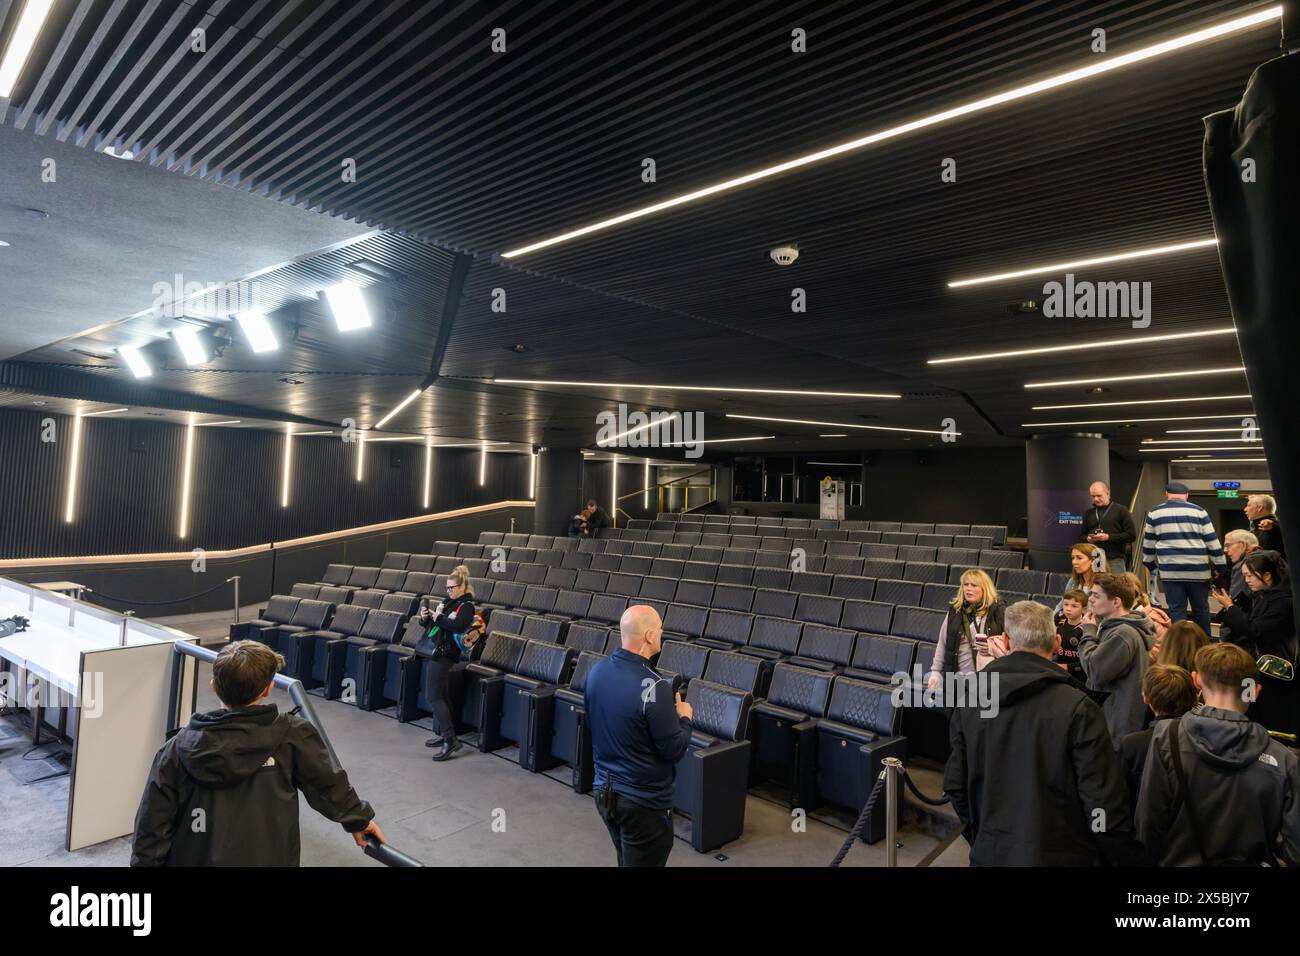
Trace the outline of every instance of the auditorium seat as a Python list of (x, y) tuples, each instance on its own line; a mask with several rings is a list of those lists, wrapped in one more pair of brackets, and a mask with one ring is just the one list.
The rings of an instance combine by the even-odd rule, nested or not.
[(755, 592), (753, 587), (741, 585), (717, 584), (715, 587), (711, 607), (720, 609), (738, 611), (747, 613), (751, 611)]
[(551, 617), (537, 614), (530, 614), (524, 622), (520, 635), (528, 640), (554, 644), (565, 643), (564, 639), (567, 628), (569, 622)]
[(437, 593), (445, 593), (445, 587), (440, 587), (441, 582), (438, 576), (427, 572), (408, 571), (401, 587), (396, 590), (401, 592), (420, 596)]
[(629, 598), (638, 596), (641, 583), (641, 576), (637, 574), (621, 573), (610, 573), (606, 589), (607, 593)]
[(956, 547), (973, 549), (981, 551), (993, 550), (993, 542), (992, 538), (985, 536), (962, 536), (958, 535), (953, 537), (953, 546)]
[(1032, 596), (1028, 592), (1024, 592), (1008, 590), (999, 590), (999, 596), (1007, 606), (1022, 601), (1030, 601)]
[(612, 625), (618, 625), (622, 615), (628, 604), (627, 598), (619, 596), (604, 594), (594, 594), (592, 600), (588, 614), (584, 621)]
[(375, 583), (371, 586), (375, 589), (388, 592), (401, 590), (404, 584), (407, 572), (403, 569), (388, 568), (388, 569), (381, 568), (377, 574)]
[[(405, 622), (401, 615), (394, 611), (370, 610), (359, 634), (326, 642), (325, 698), (332, 700), (342, 698), (345, 702), (355, 704), (364, 695), (362, 649), (368, 647), (395, 642)], [(347, 684), (350, 680), (351, 684), (350, 693)]]
[(405, 571), (410, 557), (410, 553), (394, 552), (387, 552), (384, 556), (380, 564), (381, 569), (393, 569)]
[(465, 543), (457, 544), (456, 555), (463, 562), (471, 558), (476, 559), (490, 556), (490, 549), (486, 546)]
[(708, 852), (736, 839), (743, 833), (750, 759), (750, 745), (747, 739), (752, 698), (750, 694), (703, 680), (692, 680), (685, 695), (694, 710), (690, 746), (677, 765), (674, 783), (673, 807), (691, 820), (691, 846), (698, 852)]
[(972, 524), (970, 532), (972, 536), (982, 536), (990, 538), (992, 541), (993, 547), (998, 548), (1005, 546), (1007, 539), (1007, 527), (1004, 525), (976, 525)]
[(317, 600), (321, 586), (319, 585), (299, 583), (293, 585), (290, 591), (289, 596), (300, 600), (305, 599)]
[(1059, 596), (1063, 594), (1065, 590), (1070, 589), (1073, 578), (1071, 574), (1067, 572), (1048, 572), (1045, 593), (1055, 594)]
[(867, 560), (876, 560), (891, 561), (896, 560), (899, 546), (895, 544), (875, 543), (863, 543), (860, 548), (862, 557)]
[(693, 644), (675, 640), (664, 640), (654, 665), (655, 669), (663, 676), (670, 679), (677, 676), (683, 684), (702, 676), (712, 649), (700, 644)]
[(676, 517), (679, 524), (702, 524), (704, 520), (704, 515), (696, 513), (683, 512), (676, 515)]
[(755, 567), (751, 580), (752, 586), (756, 588), (763, 588), (781, 590), (789, 590), (791, 572), (782, 565), (778, 567)]
[(575, 793), (586, 794), (592, 789), (594, 766), (592, 760), (590, 731), (586, 723), (585, 698), (585, 686), (592, 667), (603, 658), (603, 654), (582, 650), (578, 655), (567, 685), (555, 690), (555, 705), (550, 743), (550, 755), (555, 764), (567, 764), (572, 768), (571, 785)]
[(886, 532), (882, 534), (882, 543), (897, 545), (914, 545), (916, 536), (915, 533), (894, 532)]
[(861, 557), (860, 545), (857, 541), (844, 540), (827, 542), (827, 556), (850, 557)]
[[(900, 708), (893, 707), (890, 689), (874, 683), (840, 676), (835, 679), (826, 717), (817, 720), (816, 799), (858, 813), (863, 808), (882, 770), (884, 757), (905, 758), (906, 740), (898, 735)], [(873, 807), (862, 834), (863, 842), (876, 843), (884, 836), (886, 799), (883, 793)]]
[(316, 599), (322, 601), (335, 605), (340, 605), (349, 603), (351, 596), (351, 592), (344, 588), (328, 586), (321, 586)]
[(291, 674), (309, 687), (323, 686), (326, 679), (329, 653), (327, 649), (330, 643), (360, 634), (370, 609), (353, 605), (344, 605), (336, 608), (328, 628), (296, 633), (291, 636), (293, 665), (289, 666), (290, 655), (286, 654), (285, 673)]
[(998, 569), (995, 581), (997, 588), (1030, 593), (1040, 593), (1045, 591), (1047, 587), (1047, 576), (1046, 572), (1007, 567)]
[[(488, 713), (499, 713), (504, 689), (504, 676), (517, 670), (527, 642), (520, 636), (498, 633), (488, 634), (480, 659), (464, 666), (460, 691), (459, 708), (453, 708), (453, 714), (458, 716), (457, 730), (480, 730)], [(479, 749), (484, 749), (484, 734), (479, 734)]]
[(1022, 568), (1024, 559), (1023, 553), (1018, 551), (1004, 551), (982, 550), (980, 554), (980, 566), (988, 570), (996, 568), (1008, 568), (1017, 569)]
[(690, 560), (696, 562), (705, 562), (716, 565), (722, 561), (723, 548), (701, 545), (692, 547)]
[(808, 572), (793, 572), (791, 576), (790, 590), (802, 593), (818, 594), (825, 595), (829, 594), (831, 585), (833, 581), (833, 575), (810, 571)]
[(874, 597), (876, 582), (875, 578), (852, 575), (835, 575), (832, 584), (830, 594), (836, 597), (859, 600), (869, 600)]
[(512, 579), (527, 586), (542, 585), (550, 569), (544, 565), (530, 564), (520, 564)]
[(895, 608), (892, 626), (888, 633), (895, 636), (936, 643), (947, 611), (916, 606), (900, 606)]
[(816, 624), (839, 627), (844, 602), (842, 598), (811, 594), (800, 594), (796, 608), (795, 619), (806, 624)]
[(837, 673), (851, 662), (856, 635), (854, 631), (838, 627), (808, 624), (803, 627), (798, 653), (790, 658), (790, 662), (798, 665)]
[(807, 556), (818, 555), (824, 555), (826, 551), (826, 542), (822, 540), (807, 538), (792, 539), (791, 546), (791, 550), (803, 550)]
[(936, 523), (935, 528), (935, 533), (949, 536), (966, 535), (970, 535), (970, 525), (958, 524), (946, 524)]
[[(915, 547), (922, 547), (934, 549), (952, 546), (952, 535), (946, 534), (918, 534)], [(933, 557), (926, 559), (919, 560), (934, 560)]]
[(1055, 610), (1057, 604), (1060, 600), (1060, 596), (1044, 594), (1034, 594), (1031, 598), (1035, 603), (1039, 603), (1052, 610)]
[(562, 589), (572, 590), (575, 586), (577, 574), (576, 570), (557, 567), (548, 567), (543, 583), (547, 586)]
[(296, 669), (296, 661), (291, 659), (297, 652), (297, 643), (294, 639), (294, 635), (321, 630), (328, 625), (335, 611), (334, 605), (323, 601), (306, 599), (298, 602), (291, 619), (287, 622), (260, 629), (255, 633), (255, 639), (275, 649), (285, 657), (285, 673), (293, 673)]
[(608, 583), (608, 572), (591, 569), (589, 570), (580, 570), (576, 576), (575, 589), (594, 593), (603, 593)]
[(287, 595), (271, 595), (259, 618), (250, 621), (231, 624), (229, 630), (229, 640), (234, 641), (244, 639), (261, 640), (260, 635), (263, 630), (289, 624), (301, 600)]
[(483, 531), (478, 534), (477, 543), (484, 545), (501, 545), (504, 537), (503, 532)]
[[(531, 564), (536, 563), (537, 550), (529, 547), (512, 547), (506, 550), (505, 558), (507, 561), (518, 564)], [(495, 561), (500, 559), (500, 554), (494, 553), (487, 556), (489, 560)]]
[(890, 632), (894, 610), (893, 605), (880, 602), (863, 600), (846, 600), (841, 619), (841, 626), (855, 631), (886, 634)]
[(512, 581), (498, 581), (494, 583), (490, 602), (476, 603), (476, 609), (488, 611), (486, 619), (490, 621), (490, 614), (498, 608), (516, 608), (521, 605), (526, 587), (523, 583)]
[[(881, 532), (867, 529), (853, 530), (848, 532), (848, 540), (854, 542), (861, 544), (880, 544), (881, 538)], [(865, 550), (861, 553), (866, 556)]]
[(951, 547), (953, 548), (938, 548), (936, 554), (936, 562), (953, 566), (960, 566), (962, 570), (977, 567), (979, 559), (979, 551), (975, 549)]
[(792, 656), (797, 652), (803, 626), (800, 622), (785, 618), (755, 616), (751, 626), (749, 640), (746, 645), (737, 649), (739, 653), (750, 655), (770, 662)]
[(869, 558), (864, 560), (862, 574), (867, 577), (878, 578), (901, 579), (905, 570), (905, 562), (894, 559), (877, 559)]
[(417, 621), (410, 621), (404, 626), (400, 641), (361, 648), (362, 693), (358, 696), (357, 704), (360, 709), (371, 711), (397, 704), (401, 701), (403, 673), (414, 659), (414, 648), (425, 632), (425, 627)]
[(859, 634), (850, 666), (843, 671), (846, 677), (892, 686), (894, 674), (907, 674), (910, 681), (912, 669), (917, 657), (918, 643), (913, 640), (874, 634)]
[(826, 573), (834, 575), (848, 575), (857, 576), (861, 575), (865, 559), (831, 555), (826, 557), (822, 569)]
[(432, 573), (436, 557), (431, 554), (412, 554), (408, 560), (407, 573), (414, 572)]
[(567, 628), (564, 644), (578, 652), (588, 651), (601, 655), (612, 652), (621, 646), (621, 640), (616, 632), (607, 627), (592, 623), (573, 622)]
[(572, 650), (561, 645), (528, 639), (516, 668), (505, 674), (501, 695), (484, 693), (485, 700), (492, 699), (495, 705), (485, 710), (479, 731), (478, 750), (489, 753), (511, 743), (518, 745), (518, 763), (531, 773), (550, 769), (558, 764), (551, 756), (550, 745), (554, 727), (555, 695), (559, 685), (568, 681), (576, 655)]
[(798, 592), (769, 588), (757, 588), (755, 592), (751, 609), (754, 614), (780, 618), (792, 618), (800, 596)]
[(702, 536), (702, 545), (708, 547), (720, 550), (730, 547), (730, 534), (714, 532), (705, 532)]
[(639, 542), (633, 543), (631, 551), (629, 553), (633, 556), (644, 557), (653, 559), (661, 556), (663, 543), (650, 541), (648, 542)]
[(521, 533), (505, 533), (501, 542), (508, 548), (523, 547), (527, 547), (529, 535)]
[(608, 553), (596, 554), (592, 557), (591, 569), (596, 571), (609, 572), (617, 572), (621, 562), (621, 558), (618, 554), (606, 552)]
[(684, 563), (682, 575), (683, 579), (703, 580), (713, 582), (716, 578), (718, 564), (714, 562), (691, 560)]
[(673, 533), (673, 543), (676, 545), (684, 545), (689, 546), (701, 544), (701, 534), (698, 532), (678, 531)]
[(707, 646), (727, 650), (745, 646), (748, 642), (753, 620), (753, 614), (714, 608), (709, 612), (703, 634), (695, 641)]
[(646, 599), (670, 603), (675, 599), (675, 595), (680, 583), (676, 578), (669, 577), (647, 576), (641, 580), (639, 597)]
[(446, 556), (453, 557), (457, 556), (460, 543), (452, 541), (439, 540), (434, 542), (433, 549), (433, 554), (437, 557), (442, 557)]
[(923, 593), (920, 603), (922, 607), (945, 610), (954, 597), (955, 589), (950, 583), (929, 583), (924, 585)]
[(554, 540), (554, 536), (532, 534), (528, 536), (527, 543), (527, 547), (537, 550), (550, 549)]
[(709, 608), (679, 603), (669, 604), (668, 612), (663, 619), (664, 638), (684, 641), (693, 641), (703, 635), (709, 612)]
[(876, 583), (874, 600), (894, 605), (919, 605), (923, 587), (922, 583), (902, 580), (884, 579), (879, 579)]
[(379, 606), (379, 610), (392, 611), (399, 614), (404, 622), (414, 614), (420, 600), (418, 596), (401, 592), (391, 592), (383, 596)]
[(752, 709), (753, 783), (771, 780), (788, 790), (788, 806), (807, 808), (813, 806), (816, 762), (816, 719), (825, 716), (834, 676), (826, 672), (782, 662), (774, 666), (765, 700), (756, 701)]
[(364, 607), (371, 609), (376, 609), (380, 607), (382, 600), (388, 592), (371, 588), (355, 590), (351, 592), (351, 603), (357, 606)]
[(681, 560), (664, 558), (653, 559), (647, 573), (652, 576), (678, 579), (682, 577), (685, 561)]
[(916, 534), (921, 533), (934, 533), (934, 525), (929, 523), (904, 522), (900, 524), (900, 532)]
[(584, 552), (575, 550), (566, 552), (561, 567), (577, 570), (584, 570), (589, 569), (591, 561), (591, 554)]
[(897, 555), (897, 559), (908, 563), (917, 562), (936, 562), (937, 547), (907, 546), (900, 546)]
[(947, 565), (927, 562), (907, 562), (903, 576), (905, 580), (923, 583), (945, 583), (949, 569)]
[(319, 584), (334, 586), (341, 586), (346, 585), (351, 574), (353, 566), (341, 564), (329, 564), (324, 573)]
[(673, 599), (676, 603), (706, 607), (712, 607), (715, 584), (710, 581), (701, 581), (684, 578), (677, 583), (675, 595)]
[(445, 555), (436, 557), (433, 565), (432, 572), (436, 575), (442, 576), (449, 574), (461, 563), (461, 559), (454, 556), (448, 556)]

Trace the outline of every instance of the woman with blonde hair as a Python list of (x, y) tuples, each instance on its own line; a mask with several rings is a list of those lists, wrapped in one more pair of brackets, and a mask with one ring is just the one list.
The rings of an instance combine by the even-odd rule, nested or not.
[(968, 569), (962, 573), (958, 590), (951, 602), (941, 627), (927, 682), (927, 687), (936, 688), (941, 684), (943, 672), (973, 673), (982, 668), (992, 654), (989, 647), (989, 638), (1003, 635), (1005, 608), (990, 577), (983, 569)]
[(1210, 643), (1210, 639), (1197, 624), (1188, 619), (1171, 624), (1152, 650), (1156, 652), (1155, 663), (1175, 665), (1184, 669), (1190, 674), (1195, 669), (1194, 662), (1197, 651)]
[(467, 643), (466, 633), (474, 625), (475, 613), (469, 569), (464, 565), (458, 565), (446, 577), (447, 598), (431, 609), (426, 598), (422, 603), (418, 619), (427, 629), (416, 650), (427, 658), (425, 665), (425, 690), (430, 706), (436, 736), (425, 743), (427, 747), (441, 746), (440, 751), (432, 757), (435, 762), (447, 760), (464, 745), (456, 738), (455, 725), (450, 706), (449, 676)]
[(1171, 619), (1167, 611), (1152, 604), (1141, 580), (1134, 572), (1126, 572), (1121, 575), (1132, 587), (1136, 597), (1131, 611), (1143, 613), (1155, 628), (1156, 639), (1148, 654), (1149, 664), (1156, 664), (1161, 643), (1170, 627)]

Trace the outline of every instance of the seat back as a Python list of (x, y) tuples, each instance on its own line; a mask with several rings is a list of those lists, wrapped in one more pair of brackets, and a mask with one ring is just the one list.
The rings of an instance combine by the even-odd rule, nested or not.
[(754, 614), (780, 618), (792, 618), (800, 595), (793, 591), (762, 588), (756, 591), (751, 609)]
[(585, 684), (592, 668), (595, 664), (604, 659), (604, 655), (600, 653), (582, 649), (578, 656), (568, 683), (569, 690), (581, 693), (585, 691)]
[(669, 604), (674, 598), (678, 583), (677, 578), (672, 578), (652, 576), (648, 576), (642, 579), (639, 593), (639, 597)]
[(526, 619), (520, 632), (522, 636), (531, 641), (539, 641), (551, 644), (558, 644), (564, 629), (564, 622), (554, 619), (533, 615)]
[(503, 537), (503, 532), (481, 531), (478, 537), (478, 543), (484, 545), (501, 545)]
[(341, 564), (329, 564), (321, 580), (323, 583), (336, 586), (347, 584), (352, 571), (352, 566)]
[(834, 627), (839, 626), (844, 602), (841, 598), (820, 595), (802, 594), (799, 598), (795, 615), (796, 619), (805, 623), (825, 625)]
[(753, 699), (750, 693), (705, 680), (692, 680), (687, 691), (687, 700), (693, 708), (692, 730), (726, 741), (736, 741), (744, 739), (748, 734), (749, 714)]
[(911, 582), (932, 583), (944, 583), (948, 573), (948, 566), (943, 564), (928, 562), (908, 562), (905, 567), (904, 579)]
[(294, 612), (291, 623), (296, 626), (302, 626), (309, 630), (323, 629), (330, 618), (334, 606), (328, 602), (317, 600), (306, 599), (300, 601)]
[(845, 604), (841, 619), (841, 626), (848, 629), (874, 633), (889, 633), (894, 611), (893, 605), (881, 602), (848, 600)]
[(542, 585), (550, 568), (544, 565), (532, 564), (520, 564), (513, 578), (514, 581), (528, 585)]
[(798, 652), (799, 656), (821, 661), (839, 666), (846, 666), (851, 662), (856, 632), (842, 628), (810, 624), (804, 626)]
[(538, 640), (527, 640), (515, 673), (548, 684), (560, 684), (565, 680), (575, 655), (573, 650), (562, 645)]
[(373, 609), (378, 609), (387, 593), (376, 589), (360, 589), (352, 592), (352, 602), (354, 605)]
[(404, 621), (404, 616), (395, 611), (376, 609), (370, 611), (367, 615), (365, 623), (359, 636), (385, 643), (390, 643), (394, 641)]
[(859, 634), (851, 663), (852, 668), (869, 672), (887, 683), (896, 673), (910, 674), (917, 655), (917, 642), (913, 640), (870, 634)]
[(663, 624), (663, 630), (672, 633), (683, 634), (693, 638), (703, 637), (705, 625), (709, 614), (709, 608), (674, 603), (669, 605), (667, 613), (664, 617)]
[(896, 605), (919, 605), (923, 589), (922, 583), (899, 580), (881, 579), (876, 582), (875, 601)]
[(492, 603), (509, 607), (520, 607), (524, 597), (526, 586), (518, 582), (510, 581), (497, 581), (493, 588), (492, 597)]
[(817, 572), (794, 572), (791, 576), (790, 590), (805, 593), (828, 595), (833, 581), (833, 575)]
[(589, 651), (601, 655), (605, 653), (610, 643), (611, 633), (610, 629), (593, 624), (575, 622), (569, 626), (565, 639), (565, 646), (573, 648), (579, 652)]
[(348, 587), (365, 588), (373, 588), (378, 578), (381, 569), (375, 567), (356, 566), (352, 571), (347, 582)]
[(712, 603), (712, 607), (721, 609), (747, 612), (751, 610), (755, 591), (753, 587), (741, 585), (719, 584), (715, 588)]
[(773, 651), (787, 656), (795, 654), (798, 648), (803, 625), (796, 621), (780, 618), (756, 617), (751, 628), (749, 647)]
[(523, 637), (494, 631), (487, 636), (484, 649), (478, 663), (484, 666), (512, 673), (516, 671), (527, 642)]
[(403, 585), (399, 590), (419, 596), (434, 593), (439, 593), (442, 589), (438, 588), (440, 577), (429, 572), (408, 571)]
[(503, 535), (502, 543), (508, 548), (519, 547), (526, 547), (528, 544), (529, 535), (521, 533), (507, 533)]
[(544, 613), (550, 613), (554, 608), (558, 593), (557, 589), (539, 585), (531, 585), (526, 588), (523, 600), (520, 606), (528, 610)]
[(579, 570), (575, 582), (575, 589), (596, 593), (601, 593), (605, 591), (608, 581), (608, 573), (596, 570)]
[(269, 598), (262, 619), (282, 624), (290, 624), (297, 609), (300, 599), (285, 595), (274, 595)]
[(610, 574), (608, 584), (606, 589), (608, 593), (626, 597), (635, 597), (639, 595), (641, 583), (641, 575), (616, 572)]
[(419, 600), (416, 596), (399, 592), (394, 592), (385, 595), (378, 606), (381, 610), (397, 612), (404, 620), (414, 613)]
[(710, 653), (702, 678), (706, 680), (753, 694), (757, 694), (762, 671), (761, 661), (753, 656), (731, 652), (715, 650)]
[(874, 596), (877, 579), (858, 575), (844, 575), (836, 574), (833, 580), (830, 595), (837, 597), (856, 600), (871, 600)]
[(623, 597), (603, 594), (593, 595), (593, 597), (588, 614), (589, 619), (615, 624), (619, 623), (621, 617), (627, 606), (627, 599)]
[(643, 576), (648, 574), (655, 559), (633, 555), (621, 557), (618, 572), (625, 575)]
[(576, 582), (577, 571), (571, 569), (557, 567), (549, 567), (543, 583), (547, 586), (562, 589), (573, 589)]
[(351, 592), (345, 588), (337, 587), (321, 587), (316, 599), (325, 602), (336, 605), (347, 604), (351, 596)]
[(870, 731), (882, 736), (893, 736), (897, 734), (902, 708), (893, 706), (890, 688), (877, 683), (840, 677), (834, 682), (827, 714), (827, 719)]
[(722, 641), (735, 645), (743, 645), (748, 642), (753, 620), (752, 614), (720, 609), (714, 609), (709, 612), (703, 636), (709, 639)]
[(1030, 593), (1041, 593), (1047, 589), (1047, 573), (1042, 571), (1029, 570), (1017, 568), (1000, 568), (997, 572), (995, 581), (997, 588)]
[(337, 607), (329, 629), (334, 632), (347, 636), (355, 636), (360, 634), (370, 610), (364, 606), (348, 604)]
[(823, 671), (783, 662), (774, 667), (766, 699), (772, 704), (800, 712), (810, 717), (820, 717), (825, 716), (835, 675)]
[(410, 557), (410, 553), (394, 552), (387, 552), (381, 562), (380, 569), (389, 569), (406, 570), (408, 561)]
[(380, 570), (376, 578), (375, 588), (387, 591), (397, 591), (403, 588), (406, 578), (406, 570), (390, 568)]
[(936, 643), (946, 614), (944, 610), (916, 607), (899, 606), (895, 608), (892, 628), (889, 633), (896, 636)]
[(301, 583), (292, 585), (289, 596), (301, 599), (309, 599), (313, 600), (318, 599), (320, 589), (320, 585)]
[(705, 646), (672, 640), (665, 640), (662, 645), (661, 651), (655, 668), (662, 673), (672, 673), (681, 675), (684, 679), (692, 681), (702, 676), (711, 650)]
[(589, 592), (570, 590), (563, 590), (558, 593), (553, 611), (558, 616), (574, 618), (583, 618), (589, 613), (592, 596)]
[(688, 579), (682, 579), (677, 584), (674, 601), (678, 603), (706, 607), (712, 607), (715, 585), (711, 582)]

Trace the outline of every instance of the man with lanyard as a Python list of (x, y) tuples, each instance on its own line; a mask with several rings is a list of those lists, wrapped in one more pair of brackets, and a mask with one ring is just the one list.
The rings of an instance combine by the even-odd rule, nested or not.
[(1105, 553), (1110, 573), (1120, 574), (1128, 570), (1126, 555), (1129, 544), (1136, 540), (1136, 530), (1130, 511), (1123, 505), (1112, 501), (1110, 487), (1106, 482), (1098, 480), (1090, 485), (1089, 492), (1093, 507), (1084, 514), (1083, 529), (1080, 540), (1092, 543)]

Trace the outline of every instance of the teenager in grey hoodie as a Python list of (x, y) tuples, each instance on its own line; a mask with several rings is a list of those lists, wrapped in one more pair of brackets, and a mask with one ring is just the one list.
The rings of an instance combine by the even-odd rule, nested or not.
[(1140, 690), (1148, 665), (1148, 652), (1156, 640), (1155, 626), (1143, 612), (1131, 610), (1136, 598), (1132, 585), (1120, 575), (1100, 574), (1095, 577), (1089, 595), (1089, 615), (1085, 617), (1078, 651), (1080, 664), (1086, 676), (1088, 689), (1108, 693), (1102, 707), (1111, 740), (1118, 743), (1125, 735), (1142, 729), (1146, 718), (1146, 708)]
[(1247, 718), (1245, 712), (1254, 694), (1262, 694), (1255, 662), (1245, 650), (1228, 642), (1204, 646), (1196, 654), (1192, 678), (1206, 702), (1176, 720), (1161, 721), (1153, 733), (1136, 808), (1137, 831), (1151, 858), (1163, 866), (1273, 865), (1280, 859), (1292, 867), (1300, 865), (1300, 762), (1295, 753), (1272, 737), (1263, 726)]

